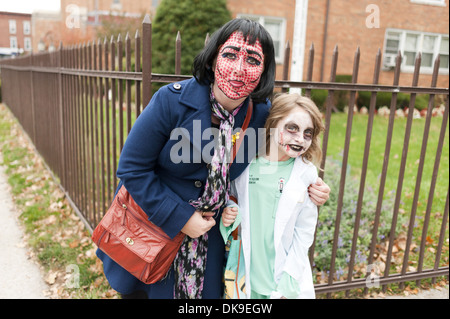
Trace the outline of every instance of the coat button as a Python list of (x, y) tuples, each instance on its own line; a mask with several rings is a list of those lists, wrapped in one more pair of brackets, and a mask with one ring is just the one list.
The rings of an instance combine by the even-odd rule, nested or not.
[(179, 83), (175, 83), (174, 85), (173, 83), (173, 88), (177, 90), (180, 90), (181, 89), (181, 85)]
[(199, 188), (202, 187), (202, 182), (198, 180), (194, 182), (195, 187)]

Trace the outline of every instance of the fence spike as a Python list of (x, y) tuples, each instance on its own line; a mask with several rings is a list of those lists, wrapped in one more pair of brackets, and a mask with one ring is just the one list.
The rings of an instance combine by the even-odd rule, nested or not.
[(152, 27), (149, 14), (147, 14), (144, 19), (142, 26), (142, 79), (143, 95), (142, 93), (143, 100), (142, 100), (144, 109), (149, 102), (151, 98), (152, 94), (152, 85), (151, 81), (152, 77), (152, 42)]
[(333, 82), (335, 81), (337, 65), (338, 55), (338, 46), (336, 43), (334, 50), (333, 49), (332, 59), (332, 63), (331, 67), (330, 78), (329, 82)]
[[(290, 48), (289, 39), (286, 43), (285, 48), (284, 58), (283, 67), (283, 73), (282, 78), (283, 80), (287, 80), (289, 76), (289, 66), (290, 52)], [(282, 91), (284, 92), (288, 92), (288, 90), (287, 88), (283, 88)]]
[(175, 47), (175, 74), (179, 75), (180, 73), (181, 75), (181, 35), (179, 30), (177, 33)]
[(421, 59), (422, 55), (420, 51), (419, 51), (416, 56), (415, 61), (414, 73), (413, 78), (413, 86), (417, 86), (418, 84), (418, 80), (420, 71)]
[[(307, 80), (308, 81), (312, 81), (313, 69), (314, 62), (314, 58), (315, 52), (314, 43), (312, 42), (309, 50), (308, 63)], [(312, 92), (309, 90), (305, 91), (309, 94)]]
[(431, 86), (434, 87), (436, 87), (440, 64), (440, 54), (438, 53), (434, 62), (434, 66), (432, 76)]
[(375, 66), (374, 72), (373, 83), (374, 84), (378, 84), (380, 72), (381, 60), (381, 50), (379, 47), (376, 55)]
[(130, 32), (127, 32), (125, 37), (125, 41), (129, 41), (130, 40), (129, 33)]
[(381, 48), (378, 48), (377, 55), (376, 54), (377, 60), (377, 61), (380, 60), (381, 62), (381, 55), (382, 57)]
[(402, 61), (402, 57), (400, 49), (397, 54), (395, 62), (394, 77), (394, 85), (398, 85), (399, 81), (401, 65)]
[(209, 41), (210, 37), (210, 35), (211, 34), (207, 33), (205, 38), (204, 45), (205, 47)]
[(136, 30), (135, 36), (135, 40), (136, 39), (140, 38), (139, 30)]
[(151, 24), (151, 22), (150, 15), (148, 14), (146, 14), (143, 21), (143, 24)]
[[(352, 77), (352, 83), (357, 83), (359, 69), (360, 55), (360, 47), (358, 46), (355, 53), (354, 59), (354, 63)], [(348, 107), (353, 107), (353, 105), (352, 105)]]

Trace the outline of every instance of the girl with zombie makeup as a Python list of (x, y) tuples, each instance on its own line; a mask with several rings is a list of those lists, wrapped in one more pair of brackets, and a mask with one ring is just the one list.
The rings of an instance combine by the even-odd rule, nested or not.
[[(220, 217), (222, 208), (227, 202), (230, 183), (243, 172), (257, 151), (258, 137), (254, 146), (243, 142), (236, 157), (245, 160), (228, 163), (233, 140), (232, 131), (241, 128), (251, 102), (254, 108), (247, 129), (256, 131), (264, 125), (270, 106), (269, 99), (273, 91), (275, 70), (274, 47), (269, 33), (258, 23), (244, 19), (236, 19), (229, 22), (214, 33), (205, 47), (193, 61), (193, 78), (165, 86), (156, 92), (133, 126), (124, 145), (120, 158), (117, 173), (120, 182), (117, 189), (124, 185), (132, 197), (148, 216), (149, 220), (163, 229), (173, 239), (180, 231), (187, 235), (175, 259), (173, 266), (164, 279), (151, 285), (144, 284), (127, 272), (99, 249), (96, 254), (103, 261), (104, 271), (111, 286), (126, 298), (222, 298), (222, 274), (224, 258), (224, 244), (216, 221)], [(312, 186), (311, 197), (317, 196), (317, 203), (322, 204), (328, 199), (329, 187), (317, 184)]]
[(309, 98), (294, 94), (282, 94), (275, 98), (265, 125), (266, 133), (266, 151), (261, 153), (232, 184), (232, 192), (238, 200), (239, 210), (234, 202), (223, 211), (221, 230), (225, 239), (240, 223), (245, 269), (245, 292), (247, 297), (260, 299), (273, 298), (315, 298), (312, 274), (307, 252), (313, 241), (317, 218), (317, 207), (308, 196), (307, 189), (309, 185), (315, 183), (318, 177), (316, 167), (320, 162), (322, 154), (319, 144), (319, 135), (324, 129), (320, 112), (316, 106)]

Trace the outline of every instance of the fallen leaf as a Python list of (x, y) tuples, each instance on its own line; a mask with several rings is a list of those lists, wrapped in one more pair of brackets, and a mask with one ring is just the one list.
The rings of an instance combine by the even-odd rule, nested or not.
[(69, 245), (70, 248), (75, 248), (79, 246), (80, 242), (79, 240), (76, 240), (72, 241)]
[(56, 272), (52, 272), (50, 271), (45, 279), (45, 280), (48, 284), (52, 285), (56, 282), (57, 274)]

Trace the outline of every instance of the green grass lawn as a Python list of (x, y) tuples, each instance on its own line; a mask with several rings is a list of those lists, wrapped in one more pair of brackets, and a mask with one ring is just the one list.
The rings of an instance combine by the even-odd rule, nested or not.
[[(405, 209), (410, 209), (412, 202), (407, 200), (414, 194), (417, 172), (421, 151), (425, 119), (414, 119), (410, 139), (403, 186)], [(375, 115), (371, 143), (366, 183), (373, 187), (378, 187), (383, 163), (388, 125), (388, 118)], [(386, 192), (396, 190), (402, 155), (406, 123), (406, 118), (399, 118), (394, 121), (394, 128), (386, 184)], [(354, 115), (348, 162), (351, 168), (351, 174), (356, 176), (361, 173), (367, 126), (368, 116), (356, 114)], [(419, 202), (419, 208), (426, 204), (438, 143), (442, 119), (441, 117), (432, 118), (426, 153)], [(331, 121), (327, 155), (337, 159), (342, 159), (347, 118), (345, 113), (333, 114)], [(435, 201), (436, 209), (443, 211), (448, 187), (449, 173), (449, 134), (447, 129), (436, 188)]]
[[(433, 268), (436, 248), (438, 241), (449, 183), (449, 131), (447, 127), (431, 213), (430, 224), (428, 230), (424, 269)], [(422, 178), (418, 200), (413, 236), (412, 247), (416, 247), (411, 251), (409, 259), (412, 266), (416, 265), (421, 238), (425, 212), (427, 208), (427, 203), (442, 121), (442, 117), (432, 118), (428, 141)], [(405, 170), (405, 175), (401, 192), (400, 214), (403, 219), (403, 225), (399, 225), (399, 232), (407, 233), (414, 196), (425, 123), (425, 118), (413, 120)], [(365, 188), (365, 192), (371, 190), (378, 195), (382, 170), (388, 126), (388, 118), (375, 115), (374, 120)], [(407, 118), (397, 118), (395, 121), (384, 195), (384, 201), (393, 201), (396, 195), (405, 134)], [(368, 115), (354, 114), (348, 161), (350, 176), (358, 180), (358, 189), (362, 167), (368, 119)], [(332, 115), (330, 129), (327, 157), (331, 156), (333, 160), (342, 161), (347, 119), (347, 115), (342, 113)], [(444, 243), (440, 266), (448, 265), (448, 230)], [(337, 173), (329, 171), (334, 168), (326, 163), (324, 180), (331, 179), (331, 174)], [(341, 225), (340, 230), (345, 232), (347, 225)], [(339, 193), (338, 186), (331, 191)]]

